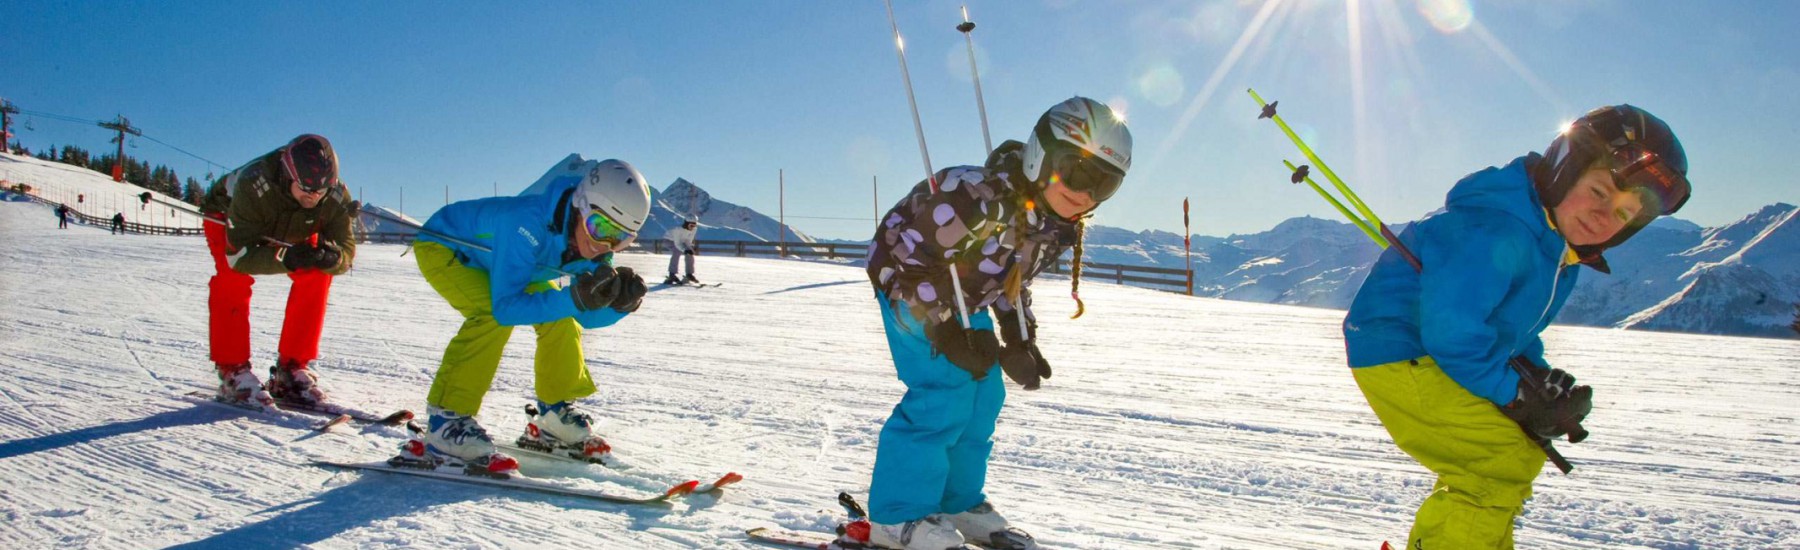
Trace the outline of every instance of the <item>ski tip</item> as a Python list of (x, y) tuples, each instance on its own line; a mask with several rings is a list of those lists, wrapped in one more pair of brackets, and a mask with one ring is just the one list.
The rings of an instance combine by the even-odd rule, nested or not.
[(664, 495), (665, 498), (671, 498), (683, 496), (693, 493), (699, 485), (699, 480), (690, 480), (671, 487)]
[(737, 483), (743, 480), (743, 476), (734, 472), (729, 472), (712, 484), (712, 488), (715, 489), (721, 488), (725, 486)]
[(1389, 542), (1384, 541), (1381, 546), (1381, 550), (1396, 550)]
[(383, 418), (379, 423), (389, 425), (398, 425), (409, 422), (415, 418), (415, 414), (411, 411), (406, 409), (401, 409)]
[(315, 428), (315, 431), (320, 432), (326, 432), (336, 426), (346, 424), (352, 420), (351, 415), (347, 414), (341, 414)]

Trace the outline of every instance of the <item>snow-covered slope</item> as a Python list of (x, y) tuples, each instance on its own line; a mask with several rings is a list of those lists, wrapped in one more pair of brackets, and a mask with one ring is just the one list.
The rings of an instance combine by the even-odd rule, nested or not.
[(395, 210), (371, 204), (362, 204), (357, 220), (362, 232), (372, 234), (395, 235), (414, 235), (424, 222)]
[[(406, 547), (759, 548), (740, 534), (752, 526), (828, 527), (839, 489), (865, 495), (881, 422), (900, 396), (864, 273), (852, 266), (709, 256), (706, 268), (724, 287), (656, 289), (639, 312), (613, 328), (585, 332), (586, 360), (601, 393), (583, 401), (614, 445), (653, 479), (642, 481), (527, 460), (526, 469), (567, 483), (628, 489), (735, 469), (748, 479), (720, 499), (700, 498), (667, 509), (637, 508), (304, 466), (315, 458), (377, 460), (394, 451), (404, 434), (383, 428), (311, 434), (303, 422), (270, 418), (175, 397), (210, 381), (205, 306), (211, 263), (198, 237), (110, 236), (94, 228), (57, 229), (43, 206), (0, 202), (0, 519), (0, 539), (9, 547)], [(1093, 282), (1083, 286), (1088, 315), (1072, 322), (1061, 278), (1038, 281), (1042, 347), (1057, 373), (1040, 392), (1011, 391), (998, 433), (988, 494), (1049, 548), (1367, 548), (1403, 536), (1432, 479), (1390, 444), (1344, 368), (1338, 311), (1196, 298)], [(1800, 439), (1793, 366), (1800, 363), (1800, 342), (1560, 327), (1546, 333), (1551, 360), (1599, 388), (1590, 441), (1562, 448), (1580, 467), (1573, 476), (1546, 473), (1518, 529), (1524, 548), (1793, 548), (1800, 544), (1800, 492), (1793, 454)], [(442, 350), (462, 320), (428, 286), (398, 244), (360, 248), (356, 270), (335, 280), (318, 372), (338, 400), (371, 409), (420, 408)], [(499, 438), (515, 437), (525, 424), (519, 409), (531, 396), (532, 336), (523, 329), (509, 346), (481, 419)], [(256, 363), (266, 368), (272, 361), (288, 282), (264, 276), (251, 310)], [(660, 266), (664, 258), (626, 253), (620, 260), (641, 270)]]
[[(0, 178), (9, 189), (15, 182), (30, 185), (34, 190), (32, 194), (44, 199), (65, 204), (75, 211), (99, 218), (110, 219), (115, 213), (123, 213), (128, 222), (170, 227), (199, 228), (203, 222), (196, 207), (169, 196), (127, 183), (114, 182), (111, 177), (88, 169), (0, 151)], [(145, 192), (151, 192), (154, 201), (146, 205), (138, 197)]]

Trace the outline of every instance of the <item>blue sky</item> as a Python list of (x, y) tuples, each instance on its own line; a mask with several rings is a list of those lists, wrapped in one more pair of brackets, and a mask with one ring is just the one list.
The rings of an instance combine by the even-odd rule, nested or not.
[[(789, 223), (821, 237), (867, 239), (873, 222), (814, 218), (870, 218), (876, 202), (885, 210), (923, 175), (885, 10), (879, 0), (690, 2), (26, 2), (0, 1), (0, 95), (23, 109), (94, 120), (124, 114), (151, 136), (231, 167), (307, 131), (327, 135), (339, 149), (345, 181), (367, 200), (425, 217), (445, 202), (520, 190), (567, 153), (632, 161), (659, 188), (682, 176), (726, 200), (776, 214), (778, 169), (785, 172)], [(1136, 137), (1135, 164), (1122, 192), (1099, 211), (1100, 224), (1180, 232), (1180, 200), (1194, 198), (1194, 233), (1217, 235), (1261, 231), (1293, 215), (1338, 216), (1306, 188), (1288, 185), (1281, 159), (1304, 160), (1243, 92), (1254, 86), (1385, 219), (1397, 223), (1436, 209), (1449, 186), (1466, 173), (1545, 148), (1559, 125), (1595, 106), (1629, 101), (1673, 124), (1688, 150), (1696, 194), (1679, 216), (1707, 226), (1725, 224), (1771, 202), (1800, 202), (1789, 148), (1800, 139), (1800, 49), (1786, 24), (1800, 19), (1800, 3), (1772, 0), (1730, 2), (1509, 0), (1466, 5), (1456, 1), (969, 1), (994, 138), (1023, 140), (1044, 108), (1078, 93), (1125, 109)], [(984, 154), (956, 1), (896, 1), (934, 167), (979, 163)], [(97, 151), (110, 146), (99, 128), (28, 116), (32, 129), (14, 128), (28, 147), (72, 143)], [(142, 139), (135, 153), (189, 175), (205, 175), (207, 164)], [(872, 202), (871, 177), (882, 185)]]

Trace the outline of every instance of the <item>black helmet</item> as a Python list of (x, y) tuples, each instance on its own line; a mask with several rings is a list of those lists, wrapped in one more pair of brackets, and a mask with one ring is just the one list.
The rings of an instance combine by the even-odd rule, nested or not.
[(1549, 209), (1559, 205), (1583, 174), (1590, 168), (1607, 168), (1619, 189), (1639, 192), (1644, 198), (1645, 208), (1610, 240), (1596, 247), (1601, 250), (1620, 244), (1644, 227), (1657, 215), (1672, 215), (1684, 205), (1690, 194), (1687, 160), (1681, 143), (1666, 123), (1643, 109), (1626, 104), (1594, 109), (1573, 122), (1549, 146), (1534, 182), (1543, 205)]
[(328, 140), (322, 136), (314, 134), (305, 134), (296, 138), (281, 150), (280, 160), (286, 175), (293, 181), (297, 181), (302, 189), (309, 192), (319, 192), (335, 186), (338, 182), (338, 167), (337, 158)]

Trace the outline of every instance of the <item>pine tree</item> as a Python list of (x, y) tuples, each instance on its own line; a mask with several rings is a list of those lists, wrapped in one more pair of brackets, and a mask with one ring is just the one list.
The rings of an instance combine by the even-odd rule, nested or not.
[(187, 179), (181, 196), (182, 200), (191, 204), (198, 206), (205, 191), (202, 187), (191, 175)]

